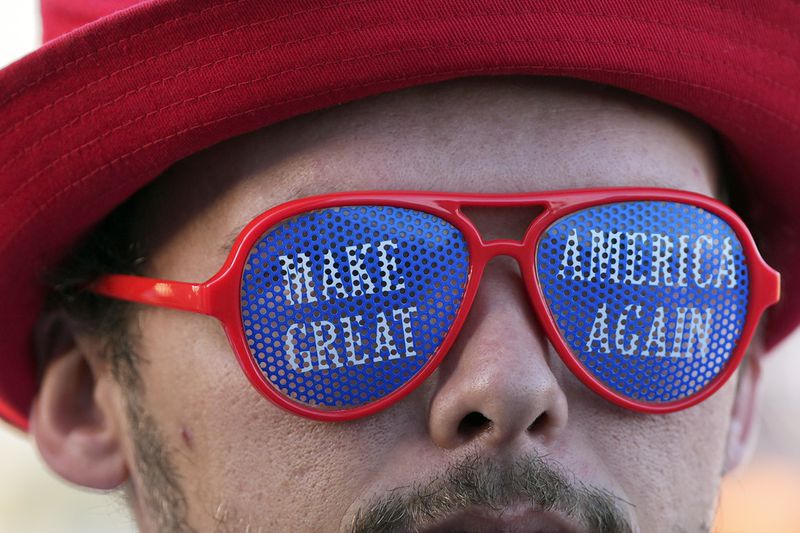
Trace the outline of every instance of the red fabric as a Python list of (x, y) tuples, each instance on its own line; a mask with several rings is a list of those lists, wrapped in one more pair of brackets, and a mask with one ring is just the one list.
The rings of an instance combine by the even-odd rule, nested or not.
[(42, 27), (43, 41), (47, 42), (59, 36), (96, 20), (139, 3), (139, 0), (82, 0), (78, 3), (74, 0), (41, 0)]
[(800, 149), (800, 5), (790, 0), (762, 2), (693, 0), (653, 1), (545, 1), (351, 0), (347, 1), (165, 0), (139, 4), (56, 39), (0, 73), (0, 296), (4, 304), (0, 310), (0, 415), (23, 428), (36, 383), (30, 348), (30, 332), (43, 300), (41, 276), (84, 231), (175, 161), (219, 141), (302, 113), (386, 91), (463, 76), (513, 74), (570, 76), (626, 88), (691, 112), (721, 133), (750, 194), (752, 219), (771, 236), (763, 248), (768, 261), (784, 274), (784, 300), (769, 322), (769, 343), (776, 343), (800, 321), (800, 276), (791, 275), (799, 257)]

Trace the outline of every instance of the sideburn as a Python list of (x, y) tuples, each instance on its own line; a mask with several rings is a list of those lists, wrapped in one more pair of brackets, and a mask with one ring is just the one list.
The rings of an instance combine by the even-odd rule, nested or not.
[[(196, 530), (187, 524), (187, 499), (180, 483), (180, 476), (172, 461), (161, 430), (153, 416), (149, 413), (143, 401), (145, 389), (137, 364), (143, 362), (136, 356), (132, 333), (124, 327), (111, 329), (120, 333), (109, 341), (110, 359), (113, 375), (125, 394), (126, 413), (135, 454), (135, 474), (132, 489), (128, 496), (132, 508), (138, 508), (149, 525), (159, 532), (194, 533)], [(135, 321), (126, 321), (131, 325)]]

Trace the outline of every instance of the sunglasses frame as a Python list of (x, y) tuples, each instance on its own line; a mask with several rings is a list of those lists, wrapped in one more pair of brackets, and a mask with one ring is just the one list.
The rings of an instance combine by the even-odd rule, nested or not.
[[(224, 264), (214, 276), (200, 284), (114, 274), (101, 277), (89, 287), (92, 292), (117, 299), (213, 316), (220, 321), (243, 371), (256, 390), (279, 407), (308, 418), (325, 421), (346, 421), (369, 415), (389, 407), (410, 393), (436, 369), (458, 336), (472, 306), (486, 264), (495, 256), (506, 255), (517, 259), (533, 310), (547, 337), (566, 366), (588, 387), (602, 397), (621, 407), (643, 413), (665, 413), (677, 411), (698, 404), (715, 392), (728, 380), (740, 363), (763, 312), (780, 299), (780, 275), (763, 260), (747, 227), (731, 209), (717, 200), (698, 194), (678, 190), (651, 188), (603, 188), (515, 194), (471, 194), (410, 191), (373, 191), (337, 193), (297, 199), (274, 207), (257, 216), (239, 234)], [(267, 231), (284, 220), (306, 212), (327, 208), (361, 205), (391, 206), (418, 210), (440, 217), (461, 231), (468, 245), (469, 267), (465, 291), (454, 321), (439, 347), (413, 378), (386, 396), (361, 407), (337, 410), (316, 409), (296, 402), (277, 391), (263, 375), (248, 347), (240, 309), (241, 284), (245, 265), (252, 248)], [(617, 393), (593, 377), (581, 364), (563, 339), (549, 310), (538, 281), (536, 255), (539, 238), (556, 221), (576, 211), (599, 205), (632, 201), (667, 201), (694, 205), (718, 216), (734, 230), (744, 250), (750, 281), (747, 313), (740, 337), (724, 369), (697, 394), (681, 400), (656, 404), (633, 401)], [(476, 227), (460, 208), (469, 207), (539, 207), (543, 210), (530, 223), (521, 241), (506, 239), (484, 241)]]

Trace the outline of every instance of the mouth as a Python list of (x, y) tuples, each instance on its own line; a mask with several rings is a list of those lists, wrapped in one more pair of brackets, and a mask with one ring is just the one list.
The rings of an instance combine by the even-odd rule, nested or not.
[(556, 513), (543, 511), (532, 506), (520, 504), (497, 510), (484, 507), (470, 507), (446, 517), (420, 530), (421, 533), (577, 533), (582, 530), (561, 515)]

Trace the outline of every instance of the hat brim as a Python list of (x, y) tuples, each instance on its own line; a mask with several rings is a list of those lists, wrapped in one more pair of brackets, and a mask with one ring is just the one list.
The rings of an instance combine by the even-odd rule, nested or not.
[[(3, 303), (0, 313), (0, 416), (23, 429), (38, 385), (30, 335), (46, 294), (42, 278), (81, 234), (174, 162), (217, 142), (297, 115), (387, 91), (459, 77), (483, 75), (568, 76), (616, 86), (654, 98), (695, 115), (720, 133), (753, 201), (750, 220), (770, 231), (763, 251), (775, 269), (789, 271), (800, 257), (798, 222), (800, 151), (800, 5), (786, 0), (765, 5), (717, 5), (698, 0), (677, 0), (669, 3), (631, 2), (586, 3), (417, 0), (412, 1), (264, 2), (254, 0), (182, 1), (147, 2), (64, 35), (0, 72), (0, 297)], [(795, 327), (800, 319), (800, 277), (784, 276), (784, 299), (769, 321), (767, 343), (774, 344)]]

